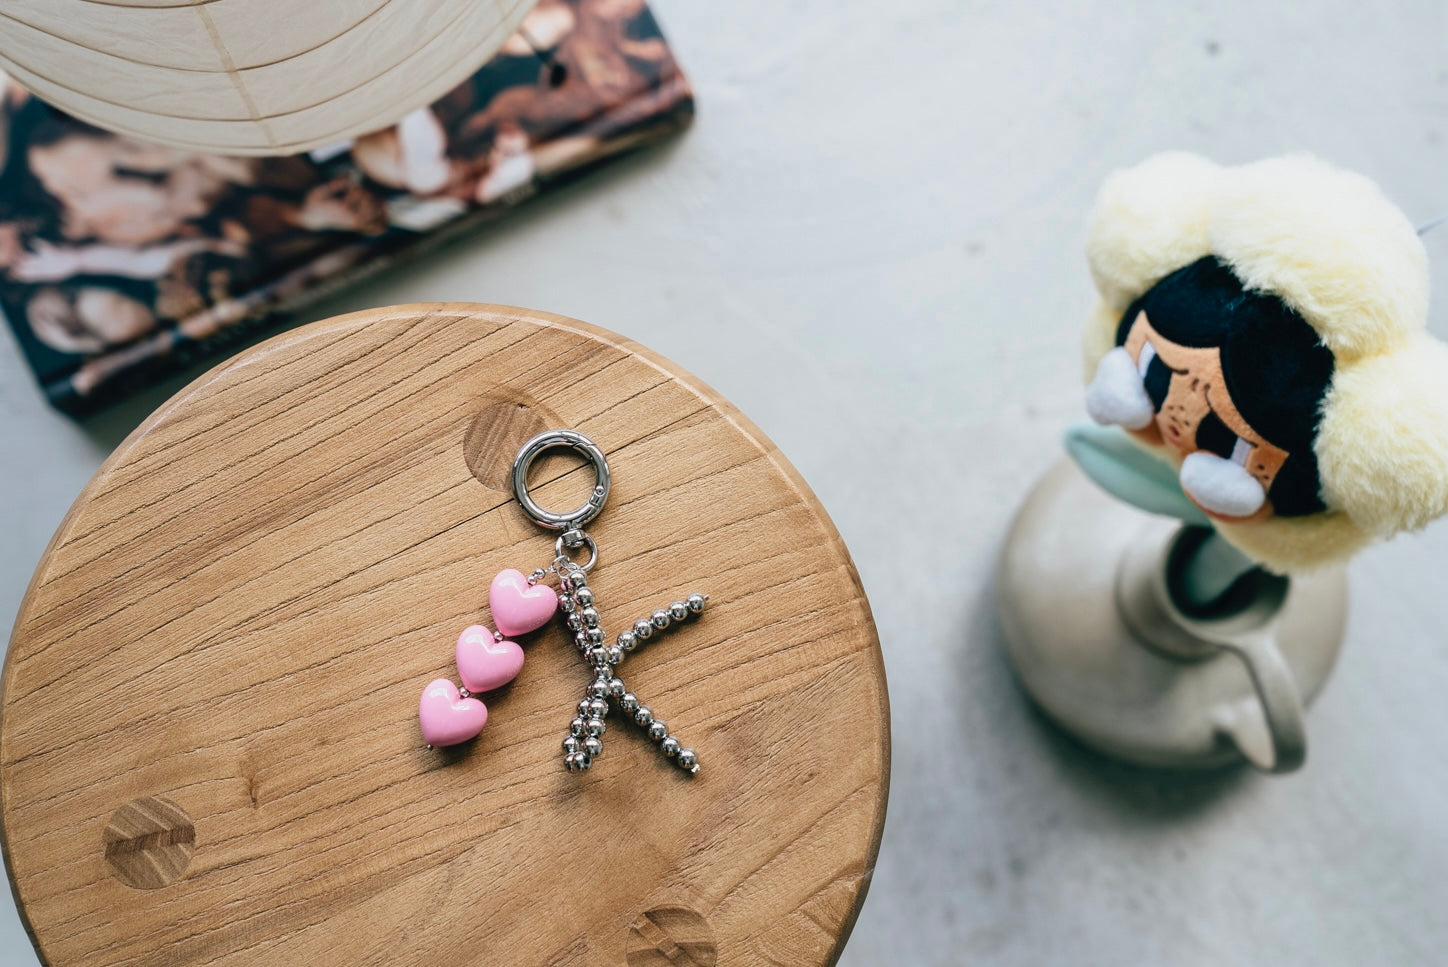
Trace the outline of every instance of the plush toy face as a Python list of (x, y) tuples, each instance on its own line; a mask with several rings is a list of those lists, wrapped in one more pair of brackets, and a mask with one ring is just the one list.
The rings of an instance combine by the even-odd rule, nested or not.
[(1167, 448), (1181, 465), (1180, 481), (1187, 496), (1205, 512), (1223, 521), (1248, 522), (1275, 516), (1299, 516), (1323, 510), (1313, 441), (1334, 367), (1332, 355), (1303, 320), (1276, 297), (1247, 291), (1227, 266), (1208, 256), (1164, 278), (1129, 306), (1118, 327), (1115, 348), (1102, 360), (1088, 392), (1088, 407), (1099, 421), (1123, 426), (1147, 444)]
[[(1155, 411), (1153, 420), (1143, 429), (1131, 431), (1148, 444), (1170, 447), (1183, 459), (1199, 452), (1217, 458), (1212, 462), (1195, 461), (1197, 477), (1210, 477), (1195, 488), (1184, 488), (1189, 498), (1210, 515), (1226, 518), (1259, 518), (1273, 512), (1266, 496), (1290, 453), (1266, 439), (1243, 417), (1231, 397), (1223, 377), (1220, 347), (1189, 347), (1170, 340), (1155, 329), (1143, 309), (1129, 325), (1124, 348), (1131, 357)], [(1225, 493), (1242, 493), (1241, 501), (1233, 502), (1224, 499)], [(1193, 489), (1206, 491), (1194, 495)]]

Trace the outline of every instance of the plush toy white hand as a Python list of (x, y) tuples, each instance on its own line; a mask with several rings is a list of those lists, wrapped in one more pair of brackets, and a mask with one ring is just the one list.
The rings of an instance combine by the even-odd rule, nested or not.
[(1185, 457), (1180, 470), (1179, 479), (1183, 489), (1199, 506), (1209, 512), (1228, 517), (1249, 517), (1261, 509), (1266, 500), (1266, 493), (1260, 482), (1238, 463), (1205, 451), (1196, 451)]
[(1086, 392), (1086, 408), (1092, 419), (1103, 425), (1114, 425), (1133, 430), (1142, 430), (1150, 424), (1154, 416), (1154, 408), (1144, 386), (1142, 376), (1125, 347), (1117, 347), (1106, 354), (1099, 363), (1095, 375)]

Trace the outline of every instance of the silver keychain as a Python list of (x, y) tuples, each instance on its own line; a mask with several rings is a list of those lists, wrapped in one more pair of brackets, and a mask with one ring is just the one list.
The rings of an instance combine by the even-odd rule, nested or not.
[[(630, 629), (619, 632), (613, 644), (607, 644), (595, 591), (588, 585), (587, 573), (599, 562), (599, 549), (593, 537), (583, 529), (601, 513), (612, 484), (605, 453), (591, 440), (574, 430), (548, 430), (525, 442), (513, 461), (512, 479), (514, 494), (526, 514), (539, 526), (560, 533), (555, 542), (554, 559), (548, 567), (535, 570), (527, 579), (534, 586), (552, 572), (559, 576), (558, 609), (594, 675), (576, 709), (567, 737), (563, 740), (564, 762), (569, 771), (585, 771), (601, 755), (611, 701), (655, 742), (662, 755), (690, 774), (698, 774), (700, 766), (697, 754), (670, 734), (666, 724), (625, 685), (617, 670), (626, 658), (644, 643), (705, 610), (709, 596), (695, 592), (634, 622)], [(560, 514), (545, 510), (528, 494), (527, 475), (534, 461), (545, 451), (567, 448), (581, 455), (592, 464), (596, 475), (595, 486), (586, 502), (571, 512)], [(573, 557), (586, 549), (588, 557), (580, 563)]]

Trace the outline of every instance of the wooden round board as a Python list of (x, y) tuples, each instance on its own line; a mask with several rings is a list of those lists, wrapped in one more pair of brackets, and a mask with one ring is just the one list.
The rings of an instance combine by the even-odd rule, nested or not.
[[(42, 959), (49, 965), (347, 964), (628, 965), (632, 967), (834, 963), (869, 885), (881, 833), (888, 785), (889, 717), (880, 649), (867, 601), (845, 547), (816, 499), (781, 454), (725, 400), (663, 359), (606, 331), (537, 311), (441, 303), (365, 311), (290, 331), (213, 370), (160, 409), (108, 459), (62, 524), (23, 602), (5, 666), (0, 731), (0, 823), (11, 882)], [(453, 644), (463, 626), (488, 623), (487, 583), (500, 568), (531, 570), (552, 558), (553, 535), (533, 525), (510, 495), (511, 458), (525, 438), (552, 427), (579, 429), (606, 450), (614, 480), (607, 508), (589, 529), (602, 551), (591, 579), (608, 632), (696, 589), (712, 596), (705, 613), (643, 647), (623, 667), (629, 684), (701, 758), (694, 777), (664, 761), (639, 728), (611, 715), (604, 754), (582, 775), (563, 769), (561, 743), (590, 673), (557, 621), (524, 639), (528, 662), (513, 685), (486, 697), (490, 722), (475, 742), (431, 751), (418, 734), (417, 697), (432, 678), (453, 678)], [(591, 470), (565, 454), (535, 464), (535, 495), (549, 508), (575, 507), (592, 484)]]

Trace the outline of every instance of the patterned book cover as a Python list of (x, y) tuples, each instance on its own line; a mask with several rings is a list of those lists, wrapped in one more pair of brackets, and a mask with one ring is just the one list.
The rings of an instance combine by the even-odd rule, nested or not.
[(0, 150), (0, 305), (47, 396), (61, 410), (82, 415), (223, 348), (260, 327), (278, 325), (308, 300), (500, 214), (528, 197), (621, 152), (657, 140), (686, 126), (694, 114), (691, 90), (644, 0), (542, 0), (499, 54), (457, 89), (393, 127), (328, 149), (288, 158), (241, 158), (187, 153), (110, 134), (58, 112), (6, 78), (0, 91)]

